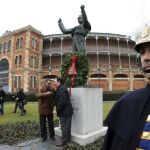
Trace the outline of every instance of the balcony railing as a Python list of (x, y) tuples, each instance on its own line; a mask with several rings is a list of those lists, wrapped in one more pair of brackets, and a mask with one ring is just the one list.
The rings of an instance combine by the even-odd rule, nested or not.
[(48, 65), (44, 65), (46, 66), (42, 66), (42, 69), (45, 71), (60, 71), (61, 67), (61, 65), (50, 65), (52, 66)]

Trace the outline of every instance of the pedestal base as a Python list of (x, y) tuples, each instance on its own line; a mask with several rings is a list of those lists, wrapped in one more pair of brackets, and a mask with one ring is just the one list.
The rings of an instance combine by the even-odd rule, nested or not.
[[(86, 145), (86, 144), (94, 142), (96, 140), (101, 137), (105, 135), (107, 130), (107, 127), (103, 127), (103, 128), (94, 132), (88, 134), (82, 135), (74, 133), (71, 133), (71, 137), (72, 141), (73, 141), (81, 145)], [(56, 127), (55, 129), (55, 133), (57, 136), (61, 136), (61, 132), (60, 127)]]

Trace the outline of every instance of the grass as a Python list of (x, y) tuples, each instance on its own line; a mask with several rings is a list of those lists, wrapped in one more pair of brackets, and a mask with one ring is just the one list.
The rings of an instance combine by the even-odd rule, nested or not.
[(104, 102), (103, 103), (103, 120), (104, 120), (112, 107), (115, 103), (117, 101), (106, 101)]
[[(20, 110), (18, 109), (16, 113), (12, 113), (14, 109), (15, 103), (11, 102), (7, 102), (9, 103), (5, 103), (4, 108), (4, 115), (2, 116), (0, 116), (0, 124), (17, 122), (22, 122), (28, 120), (34, 121), (38, 121), (39, 119), (38, 107), (38, 103), (36, 102), (28, 102), (27, 106), (26, 104), (25, 107), (26, 111), (27, 109), (27, 114), (24, 116), (20, 116)], [(103, 103), (103, 119), (105, 119), (108, 113), (114, 104), (116, 102), (112, 101), (107, 101)], [(56, 115), (55, 118), (56, 120)]]
[(6, 123), (21, 122), (28, 120), (36, 121), (40, 120), (37, 118), (39, 118), (38, 109), (38, 103), (36, 102), (31, 102), (26, 105), (25, 106), (26, 111), (27, 109), (27, 114), (24, 116), (20, 116), (20, 112), (19, 108), (18, 108), (16, 113), (12, 113), (14, 109), (15, 103), (11, 102), (7, 102), (9, 103), (5, 103), (4, 106), (4, 115), (2, 116), (0, 116), (0, 124)]

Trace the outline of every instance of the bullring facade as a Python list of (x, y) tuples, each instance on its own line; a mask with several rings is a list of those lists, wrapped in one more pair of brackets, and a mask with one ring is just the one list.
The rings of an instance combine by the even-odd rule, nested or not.
[[(41, 79), (45, 78), (49, 78), (53, 79), (60, 75), (61, 65), (63, 64), (64, 54), (72, 52), (72, 37), (69, 35), (60, 34), (50, 35), (42, 35), (42, 33), (36, 29), (29, 25), (14, 31), (6, 31), (0, 38), (0, 84), (3, 84), (6, 91), (12, 92), (18, 88), (23, 87), (25, 92), (38, 92), (40, 88), (41, 83)], [(131, 38), (124, 35), (113, 34), (107, 33), (89, 33), (86, 38), (86, 54), (89, 59), (90, 68), (87, 85), (98, 87), (102, 87), (104, 91), (125, 91), (137, 89), (142, 87), (146, 84), (143, 73), (136, 67), (136, 56), (137, 54), (134, 49), (135, 42), (131, 40)]]

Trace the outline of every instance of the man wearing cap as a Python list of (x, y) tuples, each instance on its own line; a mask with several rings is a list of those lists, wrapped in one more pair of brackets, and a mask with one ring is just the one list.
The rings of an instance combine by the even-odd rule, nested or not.
[(6, 94), (4, 90), (3, 89), (3, 85), (0, 85), (0, 115), (3, 115), (4, 113), (4, 104), (6, 96)]
[(104, 141), (103, 145), (102, 150), (150, 150), (150, 26), (145, 26), (145, 27), (143, 31), (140, 36), (139, 40), (136, 44), (135, 46), (135, 50), (139, 53), (137, 60), (137, 64), (141, 69), (144, 73), (147, 81), (147, 85), (144, 88), (133, 91), (126, 94), (119, 99), (113, 107), (111, 111), (109, 113), (104, 122), (104, 125), (108, 127), (108, 128)]

